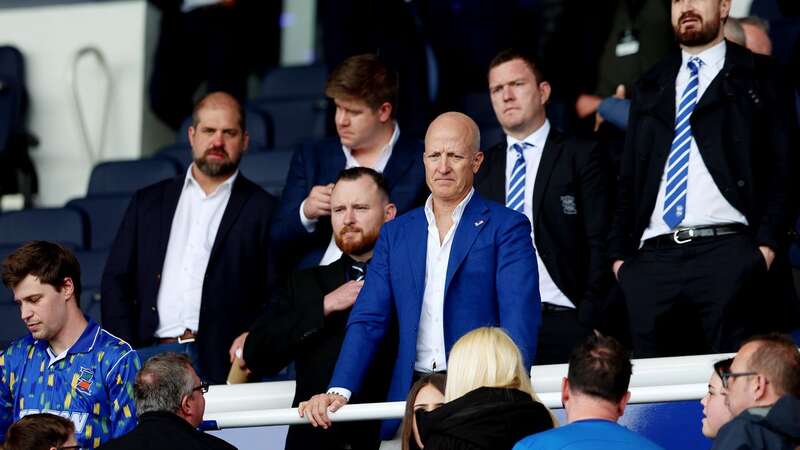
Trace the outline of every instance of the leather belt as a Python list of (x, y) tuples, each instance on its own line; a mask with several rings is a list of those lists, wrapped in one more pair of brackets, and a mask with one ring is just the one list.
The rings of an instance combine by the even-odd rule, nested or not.
[(194, 342), (196, 339), (197, 335), (193, 330), (186, 329), (181, 336), (166, 338), (158, 338), (157, 340), (159, 344), (170, 344), (175, 343), (182, 344)]
[(657, 236), (644, 241), (643, 248), (661, 248), (678, 247), (699, 240), (715, 237), (741, 233), (747, 228), (741, 224), (727, 224), (725, 225), (705, 226), (680, 228), (671, 233)]

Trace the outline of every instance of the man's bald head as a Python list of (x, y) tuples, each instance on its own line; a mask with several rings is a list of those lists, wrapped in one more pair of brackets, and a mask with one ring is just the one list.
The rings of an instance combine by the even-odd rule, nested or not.
[(246, 127), (244, 110), (240, 102), (235, 98), (229, 94), (224, 92), (219, 91), (210, 93), (206, 95), (198, 101), (194, 108), (192, 115), (192, 126), (197, 127), (199, 120), (199, 114), (202, 110), (209, 109), (228, 109), (235, 110), (238, 114), (238, 122), (240, 127), (240, 131), (244, 131)]
[(426, 143), (429, 141), (429, 137), (444, 128), (458, 132), (462, 137), (467, 149), (471, 151), (473, 155), (480, 151), (480, 131), (476, 123), (468, 116), (459, 112), (447, 112), (440, 115), (432, 122), (428, 128), (425, 139)]

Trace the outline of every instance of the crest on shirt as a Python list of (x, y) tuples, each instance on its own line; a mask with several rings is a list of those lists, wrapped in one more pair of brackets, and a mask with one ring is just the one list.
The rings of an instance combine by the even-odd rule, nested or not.
[(560, 199), (562, 208), (562, 212), (567, 215), (577, 215), (577, 209), (575, 199), (575, 197), (571, 195), (564, 195), (559, 197)]
[(94, 382), (93, 380), (94, 372), (90, 369), (85, 368), (81, 367), (80, 373), (77, 382), (75, 386), (76, 391), (78, 391), (88, 395), (90, 394), (91, 387)]

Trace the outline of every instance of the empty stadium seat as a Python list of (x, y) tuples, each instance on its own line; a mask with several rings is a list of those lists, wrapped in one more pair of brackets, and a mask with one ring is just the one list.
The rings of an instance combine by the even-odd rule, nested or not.
[(81, 268), (82, 291), (80, 301), (82, 311), (99, 323), (101, 319), (100, 298), (100, 291), (103, 271), (108, 254), (104, 251), (83, 251), (81, 252), (76, 252), (76, 256), (79, 261)]
[(303, 66), (293, 66), (277, 67), (267, 72), (263, 79), (261, 89), (261, 97), (266, 98), (323, 97), (324, 95), (324, 88), (327, 78), (327, 68), (323, 65), (307, 65)]
[(260, 186), (273, 195), (280, 196), (282, 190), (284, 185), (291, 160), (293, 152), (286, 150), (278, 150), (270, 152), (249, 152), (244, 155), (240, 167), (241, 173), (246, 177)]
[(0, 246), (10, 247), (17, 246), (29, 240), (43, 240), (56, 241), (74, 249), (82, 249), (86, 247), (87, 227), (83, 216), (80, 212), (73, 209), (61, 208), (43, 208), (9, 212), (0, 215)]
[(96, 196), (71, 200), (66, 204), (66, 208), (76, 209), (84, 214), (88, 225), (88, 248), (94, 250), (105, 250), (110, 248), (116, 236), (118, 229), (131, 198), (130, 195), (109, 195), (105, 196)]
[(92, 170), (90, 178), (87, 196), (104, 195), (131, 194), (144, 187), (162, 180), (176, 176), (179, 168), (170, 160), (152, 158), (154, 159), (125, 160), (111, 161), (98, 164)]
[[(246, 122), (246, 128), (250, 138), (250, 144), (252, 147), (269, 148), (272, 146), (271, 137), (269, 133), (269, 126), (266, 119), (260, 110), (252, 108), (245, 108)], [(188, 130), (192, 123), (192, 117), (188, 117), (184, 121), (176, 136), (176, 143), (189, 144)]]
[(477, 92), (464, 95), (458, 102), (458, 110), (467, 115), (474, 120), (479, 127), (497, 127), (498, 123), (492, 105), (490, 96), (487, 90), (483, 92)]
[(178, 143), (169, 145), (157, 150), (155, 154), (153, 154), (152, 158), (157, 159), (161, 159), (171, 161), (179, 167), (181, 173), (185, 173), (188, 168), (191, 164), (193, 159), (191, 147), (186, 143), (180, 142)]

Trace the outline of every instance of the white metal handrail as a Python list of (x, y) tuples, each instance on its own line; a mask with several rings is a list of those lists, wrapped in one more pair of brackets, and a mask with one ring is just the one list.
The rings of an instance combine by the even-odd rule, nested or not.
[[(303, 424), (308, 420), (299, 416), (296, 408), (290, 408), (294, 393), (294, 381), (279, 382), (212, 386), (206, 397), (206, 410), (204, 419), (209, 422), (208, 426), (218, 429), (257, 426)], [(732, 356), (726, 354), (644, 359), (633, 360), (630, 403), (645, 403), (700, 399), (707, 391), (708, 381), (714, 362)], [(532, 370), (535, 389), (543, 403), (550, 408), (561, 408), (561, 383), (567, 372), (567, 364), (534, 366)], [(383, 403), (359, 404), (346, 405), (331, 415), (331, 421), (346, 421), (401, 418), (404, 413), (404, 401)]]

